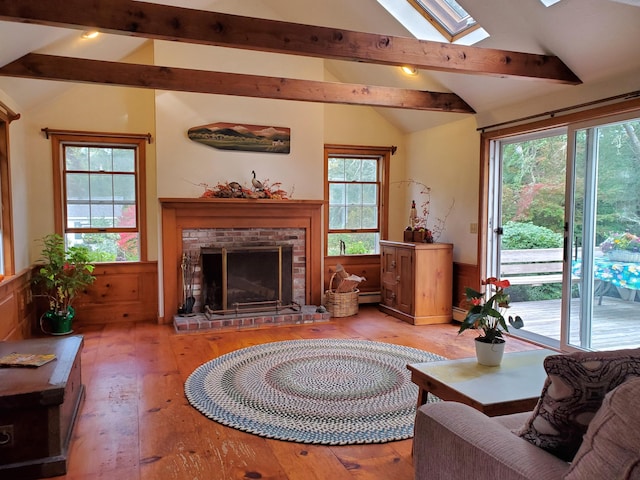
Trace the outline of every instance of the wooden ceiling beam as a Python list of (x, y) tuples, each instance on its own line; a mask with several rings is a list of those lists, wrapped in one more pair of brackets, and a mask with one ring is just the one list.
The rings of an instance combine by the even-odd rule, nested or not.
[(177, 68), (160, 66), (101, 61), (31, 53), (0, 68), (0, 76), (7, 76), (36, 79), (81, 82), (164, 90), (313, 102), (346, 104), (458, 113), (475, 113), (471, 107), (455, 94), (412, 90), (386, 87), (314, 81)]
[(409, 38), (358, 32), (334, 28), (298, 24), (126, 0), (0, 0), (0, 20), (23, 22), (80, 29), (95, 28), (104, 32), (149, 38), (307, 56), (396, 66), (411, 65), (421, 69), (473, 74), (532, 78), (567, 84), (580, 84), (580, 79), (556, 56), (525, 53), (420, 40)]

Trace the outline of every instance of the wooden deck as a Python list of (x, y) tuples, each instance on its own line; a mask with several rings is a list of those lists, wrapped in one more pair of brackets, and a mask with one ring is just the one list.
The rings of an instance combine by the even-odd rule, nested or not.
[[(592, 335), (592, 343), (590, 348), (594, 350), (610, 350), (624, 348), (640, 348), (640, 301), (627, 301), (622, 299), (605, 296), (600, 306), (595, 299), (593, 306)], [(512, 303), (508, 312), (510, 316), (520, 315), (525, 323), (525, 330), (560, 341), (560, 322), (561, 300), (551, 300)], [(573, 299), (571, 307), (572, 316), (570, 336), (570, 344), (580, 347), (579, 332), (579, 299)]]

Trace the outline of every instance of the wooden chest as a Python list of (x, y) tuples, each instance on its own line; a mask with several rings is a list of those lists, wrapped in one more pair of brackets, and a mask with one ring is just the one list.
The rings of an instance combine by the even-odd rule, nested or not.
[(0, 478), (28, 479), (62, 475), (66, 473), (68, 448), (75, 420), (84, 396), (84, 389), (81, 378), (81, 351), (83, 344), (83, 336), (36, 339), (12, 342), (0, 342), (0, 357), (10, 353), (32, 353), (39, 354), (54, 353), (57, 359), (36, 368), (18, 367), (0, 368)]

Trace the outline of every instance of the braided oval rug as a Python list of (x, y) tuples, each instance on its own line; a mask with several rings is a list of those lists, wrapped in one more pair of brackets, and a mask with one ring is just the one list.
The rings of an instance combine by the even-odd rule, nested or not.
[[(407, 364), (443, 360), (441, 356), (413, 348), (373, 341), (345, 339), (316, 339), (283, 341), (249, 347), (223, 355), (200, 366), (189, 376), (185, 384), (185, 392), (190, 404), (209, 418), (228, 426), (260, 436), (302, 443), (336, 445), (376, 443), (412, 438), (418, 390), (417, 386), (411, 382)], [(438, 401), (434, 396), (428, 401)]]

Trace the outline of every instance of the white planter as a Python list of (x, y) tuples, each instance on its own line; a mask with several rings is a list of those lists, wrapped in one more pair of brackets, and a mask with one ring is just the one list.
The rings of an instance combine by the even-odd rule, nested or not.
[(636, 263), (640, 262), (640, 252), (636, 252), (621, 250), (611, 250), (604, 255), (611, 260), (621, 262), (631, 262)]
[(506, 342), (498, 343), (486, 343), (475, 340), (476, 354), (478, 364), (488, 366), (499, 366), (502, 360), (503, 355)]

